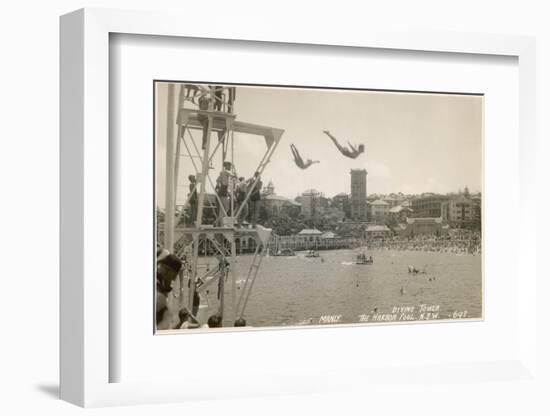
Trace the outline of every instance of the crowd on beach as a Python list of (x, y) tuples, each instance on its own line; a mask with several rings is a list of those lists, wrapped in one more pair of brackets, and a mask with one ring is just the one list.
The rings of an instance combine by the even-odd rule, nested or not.
[(382, 240), (375, 240), (368, 243), (369, 249), (395, 250), (408, 251), (423, 251), (458, 254), (471, 254), (473, 255), (481, 253), (481, 234), (479, 231), (467, 230), (450, 230), (449, 235), (443, 236), (420, 235), (412, 237), (400, 237), (398, 236)]

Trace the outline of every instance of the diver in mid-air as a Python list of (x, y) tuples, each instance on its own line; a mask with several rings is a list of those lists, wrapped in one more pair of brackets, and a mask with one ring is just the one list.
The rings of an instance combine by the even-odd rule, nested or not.
[(364, 145), (360, 144), (356, 147), (349, 142), (348, 141), (349, 148), (341, 145), (340, 144), (335, 137), (331, 135), (331, 133), (327, 130), (323, 130), (323, 134), (324, 133), (332, 140), (340, 152), (345, 156), (354, 159), (358, 157), (362, 153), (364, 153)]
[(294, 160), (297, 166), (302, 169), (306, 169), (313, 164), (317, 163), (321, 163), (317, 160), (313, 162), (310, 158), (305, 163), (299, 153), (298, 149), (292, 144), (291, 143), (290, 147), (293, 154)]

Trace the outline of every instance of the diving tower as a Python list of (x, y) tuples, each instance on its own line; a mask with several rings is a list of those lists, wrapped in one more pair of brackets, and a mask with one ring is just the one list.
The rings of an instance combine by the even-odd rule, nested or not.
[[(180, 303), (190, 311), (196, 312), (196, 299), (207, 300), (208, 315), (196, 313), (192, 315), (203, 325), (208, 317), (216, 314), (222, 318), (223, 326), (233, 326), (237, 319), (245, 318), (245, 310), (271, 236), (271, 230), (258, 225), (254, 228), (238, 226), (238, 220), (249, 201), (256, 185), (280, 142), (284, 130), (238, 120), (234, 112), (235, 88), (231, 87), (182, 84), (170, 84), (166, 152), (166, 207), (164, 229), (164, 247), (184, 260), (185, 265), (180, 274)], [(255, 171), (246, 173), (250, 176), (257, 172), (248, 187), (244, 201), (237, 201), (233, 185), (229, 186), (228, 197), (223, 201), (215, 190), (216, 176), (222, 170), (224, 161), (230, 161), (234, 173), (235, 133), (244, 133), (238, 140), (264, 140), (265, 146), (263, 153), (259, 155)], [(187, 196), (184, 207), (196, 204), (194, 221), (187, 221), (183, 212), (175, 213), (178, 190), (178, 178), (183, 157), (197, 179), (193, 192)], [(240, 270), (241, 275), (237, 276), (237, 242), (245, 238), (254, 240), (254, 253), (246, 271)], [(218, 299), (209, 300), (209, 292), (217, 285)], [(206, 221), (206, 210), (216, 213), (214, 221)], [(175, 87), (179, 87), (179, 95), (175, 109)]]

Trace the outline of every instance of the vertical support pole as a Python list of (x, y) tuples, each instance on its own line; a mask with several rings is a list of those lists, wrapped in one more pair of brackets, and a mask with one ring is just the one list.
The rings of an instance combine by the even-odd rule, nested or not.
[(231, 293), (232, 300), (231, 298), (232, 304), (232, 319), (233, 323), (237, 318), (236, 303), (236, 277), (237, 279), (236, 272), (236, 244), (235, 240), (237, 235), (233, 232), (233, 237), (231, 243), (231, 279), (232, 279), (231, 283), (232, 287), (231, 286), (232, 295)]
[[(238, 178), (233, 178), (232, 181), (233, 187), (232, 185), (231, 200), (231, 226), (234, 227), (236, 218), (235, 215), (237, 207), (235, 205), (235, 189), (237, 182)], [(234, 160), (234, 138), (232, 124), (231, 122), (231, 130), (226, 129), (226, 140), (231, 142), (231, 161), (233, 172), (236, 175)], [(227, 124), (227, 118), (226, 121)], [(234, 301), (233, 304), (234, 307)]]
[(193, 261), (190, 278), (190, 285), (188, 293), (188, 301), (187, 306), (189, 310), (192, 310), (193, 300), (195, 290), (196, 282), (196, 278), (198, 270), (198, 260), (199, 252), (200, 234), (194, 231), (192, 236), (193, 242), (192, 249), (193, 247)]
[[(221, 316), (222, 320), (222, 326), (224, 326), (223, 324), (225, 317), (225, 279), (228, 272), (226, 268), (224, 268), (223, 272), (220, 276), (219, 279), (221, 279), (219, 283), (220, 291), (219, 312)], [(223, 257), (222, 260), (225, 261), (225, 257)]]
[[(212, 118), (210, 113), (213, 109), (213, 102), (210, 101), (208, 110), (206, 130), (206, 141), (201, 161), (202, 161), (201, 179), (197, 178), (200, 182), (200, 186), (197, 204), (197, 209), (196, 228), (198, 229), (202, 226), (202, 222), (207, 177), (209, 169), (209, 155), (211, 134)], [(194, 259), (190, 284), (189, 297), (189, 306), (192, 307), (193, 300), (196, 288), (196, 280), (198, 269), (198, 259), (199, 251), (200, 235), (198, 232), (193, 235), (193, 259)], [(206, 246), (205, 248), (205, 255), (206, 253)]]
[[(182, 130), (182, 126), (178, 124), (177, 130), (176, 143), (175, 155), (174, 178), (174, 205), (177, 205), (178, 183), (179, 173), (180, 153)], [(180, 85), (179, 97), (176, 112), (179, 112), (180, 108), (182, 108), (184, 96), (184, 86)], [(178, 214), (178, 220), (182, 217)], [(175, 223), (175, 227), (179, 224)]]
[[(202, 161), (201, 167), (202, 166), (200, 182), (200, 188), (198, 197), (197, 218), (196, 224), (199, 228), (202, 224), (202, 218), (203, 214), (204, 200), (206, 192), (206, 184), (209, 168), (209, 158), (210, 140), (212, 120), (212, 117), (209, 113), (207, 117), (208, 117), (206, 129), (206, 142), (201, 163)], [(209, 111), (212, 111), (212, 102), (210, 102), (209, 107)]]
[(171, 82), (168, 86), (167, 109), (166, 151), (166, 183), (165, 188), (166, 192), (165, 199), (164, 243), (165, 248), (171, 252), (173, 251), (174, 235), (175, 199), (174, 201), (174, 134), (175, 128), (174, 107), (175, 85)]

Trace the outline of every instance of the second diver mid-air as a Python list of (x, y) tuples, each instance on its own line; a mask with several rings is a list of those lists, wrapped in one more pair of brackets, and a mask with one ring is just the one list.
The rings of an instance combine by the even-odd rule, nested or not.
[(317, 160), (313, 162), (310, 158), (305, 163), (304, 161), (300, 155), (298, 149), (293, 145), (295, 144), (291, 144), (290, 146), (294, 159), (295, 162), (298, 167), (302, 169), (306, 169), (313, 164), (317, 163), (321, 163)]
[(341, 145), (333, 135), (327, 130), (323, 130), (323, 134), (324, 133), (333, 141), (335, 145), (342, 154), (347, 157), (354, 159), (358, 157), (362, 153), (364, 153), (364, 145), (360, 144), (356, 147), (348, 142), (349, 148)]

